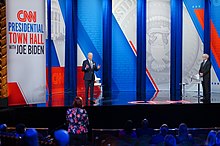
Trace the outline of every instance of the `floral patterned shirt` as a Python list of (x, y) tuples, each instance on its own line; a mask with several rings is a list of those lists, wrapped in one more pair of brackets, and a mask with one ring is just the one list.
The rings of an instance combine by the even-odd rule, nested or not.
[(77, 108), (72, 108), (67, 110), (66, 119), (69, 125), (68, 126), (68, 132), (70, 133), (77, 134), (81, 134), (88, 133), (88, 131), (87, 127), (89, 124), (88, 115), (85, 109)]

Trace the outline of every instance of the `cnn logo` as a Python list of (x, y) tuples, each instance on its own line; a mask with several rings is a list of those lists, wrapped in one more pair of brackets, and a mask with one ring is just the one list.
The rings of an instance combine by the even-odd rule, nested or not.
[(19, 12), (18, 10), (17, 17), (20, 22), (27, 22), (25, 21), (32, 22), (36, 22), (36, 17), (37, 19), (36, 12), (37, 11), (32, 11), (20, 10)]

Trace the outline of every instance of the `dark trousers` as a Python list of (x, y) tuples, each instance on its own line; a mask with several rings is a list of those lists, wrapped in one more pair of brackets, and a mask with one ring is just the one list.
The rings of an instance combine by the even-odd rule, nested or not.
[(83, 146), (87, 144), (87, 134), (70, 134), (72, 133), (69, 134), (70, 140), (70, 146)]
[(94, 81), (92, 80), (85, 80), (85, 93), (86, 101), (86, 105), (88, 105), (88, 98), (89, 88), (90, 90), (90, 104), (93, 104), (93, 100), (94, 88)]
[(210, 103), (211, 102), (210, 97), (210, 80), (204, 80), (202, 81), (203, 93), (203, 97), (204, 103)]

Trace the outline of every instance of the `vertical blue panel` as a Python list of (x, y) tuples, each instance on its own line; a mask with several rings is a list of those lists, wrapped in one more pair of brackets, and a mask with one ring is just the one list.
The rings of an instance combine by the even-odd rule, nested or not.
[(137, 98), (138, 100), (143, 99), (145, 100), (146, 98), (146, 0), (138, 0), (137, 3), (137, 79), (136, 77), (137, 83), (136, 88), (137, 94)]
[(110, 96), (112, 89), (111, 87), (112, 83), (112, 46), (112, 0), (103, 0), (103, 74), (103, 86), (104, 84), (103, 91), (103, 96), (106, 97), (112, 97)]
[(48, 106), (51, 106), (52, 102), (52, 67), (51, 69), (52, 61), (52, 57), (51, 59), (52, 54), (51, 51), (52, 53), (51, 48), (51, 39), (52, 41), (51, 36), (51, 0), (47, 0), (47, 16), (48, 30), (48, 34), (47, 47), (46, 45), (47, 49), (47, 54), (46, 52), (47, 57), (47, 61), (48, 75), (47, 74), (48, 78), (48, 93), (49, 97), (48, 97), (49, 99)]
[(181, 100), (181, 85), (180, 85), (182, 82), (182, 16), (183, 4), (182, 0), (171, 0), (171, 72), (170, 70), (171, 74), (170, 80), (171, 78), (170, 87), (170, 92), (171, 100)]
[(210, 26), (210, 0), (205, 0), (205, 4), (204, 15), (204, 53), (211, 55), (210, 54), (210, 29), (211, 31)]
[(77, 79), (77, 36), (76, 26), (77, 14), (76, 15), (77, 2), (76, 0), (72, 1), (73, 0), (66, 0), (66, 18), (68, 18), (68, 22), (66, 24), (66, 32), (65, 55), (65, 98), (65, 105), (69, 105), (72, 103), (73, 99), (76, 95), (77, 83), (76, 79)]

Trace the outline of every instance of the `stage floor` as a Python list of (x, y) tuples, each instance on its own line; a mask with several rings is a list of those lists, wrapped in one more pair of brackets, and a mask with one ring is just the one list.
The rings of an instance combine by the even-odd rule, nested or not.
[[(183, 96), (181, 101), (170, 101), (170, 93), (167, 91), (159, 91), (161, 92), (149, 93), (148, 92), (147, 96), (146, 100), (137, 100), (136, 96), (136, 92), (112, 92), (112, 96), (110, 97), (104, 97), (100, 96), (97, 98), (96, 98), (94, 106), (103, 106), (108, 105), (106, 106), (115, 105), (137, 105), (151, 104), (199, 104), (203, 103), (199, 100), (198, 95), (198, 94), (195, 90), (195, 92), (191, 91), (186, 92), (185, 96), (184, 97)], [(211, 103), (220, 103), (220, 93), (212, 93), (211, 96)], [(201, 96), (202, 94), (202, 93), (200, 94)]]

